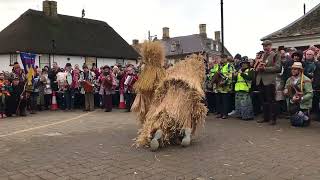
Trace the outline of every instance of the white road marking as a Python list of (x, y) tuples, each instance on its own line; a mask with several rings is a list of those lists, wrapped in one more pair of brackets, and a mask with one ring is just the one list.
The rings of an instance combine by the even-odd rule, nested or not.
[(0, 138), (6, 137), (14, 135), (23, 133), (39, 129), (48, 127), (56, 125), (61, 124), (74, 120), (81, 118), (90, 114), (94, 112), (90, 112), (88, 113), (77, 116), (73, 118), (68, 119), (61, 121), (53, 123), (52, 123), (45, 125), (34, 127), (22, 130), (16, 131), (11, 133), (0, 135)]

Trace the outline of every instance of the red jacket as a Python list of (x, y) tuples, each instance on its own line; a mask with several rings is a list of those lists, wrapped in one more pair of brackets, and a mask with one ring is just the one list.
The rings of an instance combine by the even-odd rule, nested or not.
[[(135, 74), (130, 74), (132, 75), (126, 74), (122, 77), (122, 78), (120, 82), (120, 90), (124, 92), (130, 92), (130, 93), (134, 91), (133, 88), (134, 83), (138, 80), (138, 76)], [(132, 83), (130, 83), (126, 86), (125, 87), (125, 82), (128, 76), (133, 76), (133, 78), (131, 82)]]

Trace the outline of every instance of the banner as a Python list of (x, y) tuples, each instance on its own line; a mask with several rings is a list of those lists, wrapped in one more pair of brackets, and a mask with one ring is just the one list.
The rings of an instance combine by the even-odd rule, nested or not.
[(23, 66), (26, 74), (28, 73), (31, 68), (34, 69), (36, 54), (21, 52), (20, 55)]
[(20, 55), (21, 59), (24, 69), (24, 70), (27, 75), (27, 85), (32, 85), (32, 81), (35, 74), (35, 70), (34, 70), (36, 54), (21, 52)]

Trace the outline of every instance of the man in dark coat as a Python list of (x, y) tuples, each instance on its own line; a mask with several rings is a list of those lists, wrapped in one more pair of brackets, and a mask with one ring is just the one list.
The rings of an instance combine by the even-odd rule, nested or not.
[(26, 107), (27, 103), (26, 98), (26, 94), (24, 90), (24, 85), (21, 83), (19, 83), (19, 77), (15, 76), (12, 82), (12, 88), (11, 86), (10, 91), (11, 97), (10, 95), (7, 99), (7, 104), (6, 115), (9, 117), (13, 115), (11, 114), (14, 114), (22, 116), (26, 116)]

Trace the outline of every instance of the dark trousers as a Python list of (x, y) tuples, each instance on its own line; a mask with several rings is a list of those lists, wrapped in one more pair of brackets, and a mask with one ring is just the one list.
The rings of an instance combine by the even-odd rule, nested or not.
[(230, 108), (231, 112), (233, 110), (235, 110), (235, 93), (233, 92), (234, 93), (230, 93), (231, 102), (230, 104)]
[(37, 101), (39, 94), (39, 92), (32, 92), (30, 96), (30, 100), (29, 103), (30, 101), (30, 106), (29, 106), (31, 111), (34, 112), (32, 111), (36, 111), (37, 107)]
[(48, 110), (51, 105), (52, 99), (52, 95), (50, 94), (46, 94), (44, 95), (45, 109)]
[(114, 93), (112, 97), (113, 105), (114, 107), (118, 107), (119, 105), (120, 100), (120, 96), (119, 91), (115, 91), (115, 95)]
[(254, 115), (259, 115), (261, 112), (261, 108), (262, 104), (260, 100), (260, 92), (254, 91), (256, 92), (252, 92), (251, 95), (252, 100), (253, 108)]
[(67, 90), (64, 92), (65, 104), (65, 109), (66, 109), (70, 110), (74, 108), (74, 91), (72, 90)]
[(94, 93), (94, 101), (95, 107), (101, 107), (101, 103), (102, 105), (101, 100), (102, 99), (100, 94), (98, 93)]
[(217, 93), (210, 92), (206, 92), (206, 104), (208, 108), (209, 112), (210, 113), (214, 113), (216, 111), (215, 106), (215, 100), (216, 102), (215, 98), (215, 94)]
[(263, 83), (262, 82), (259, 86), (260, 92), (260, 102), (262, 102), (263, 108), (264, 119), (265, 121), (274, 120), (275, 122), (276, 118), (276, 112), (277, 104), (275, 101), (275, 85), (273, 84), (267, 85), (263, 85)]
[(57, 91), (56, 96), (57, 103), (60, 109), (65, 109), (65, 108), (64, 93), (59, 92), (59, 94)]
[(124, 95), (126, 107), (127, 111), (130, 111), (131, 110), (131, 106), (132, 106), (135, 96), (133, 93), (125, 93)]
[(217, 107), (217, 112), (222, 115), (227, 116), (228, 114), (231, 110), (231, 102), (232, 104), (231, 99), (232, 101), (231, 97), (231, 94), (229, 93), (217, 93), (216, 103)]
[(320, 121), (320, 103), (319, 105), (320, 101), (320, 91), (314, 91), (313, 102), (312, 108), (312, 112), (316, 114), (316, 119), (314, 119)]
[(85, 99), (83, 94), (81, 94), (79, 89), (75, 89), (74, 92), (74, 108), (79, 109), (80, 109), (84, 107), (84, 100), (85, 102), (84, 98)]
[(6, 107), (6, 97), (3, 93), (1, 97), (0, 95), (0, 113), (3, 114), (5, 113)]
[(109, 95), (104, 95), (104, 106), (106, 111), (112, 111), (112, 95), (111, 94)]
[(286, 100), (280, 100), (282, 101), (277, 101), (277, 105), (276, 110), (277, 115), (287, 112), (287, 104)]

